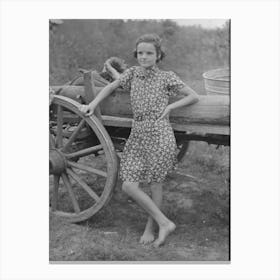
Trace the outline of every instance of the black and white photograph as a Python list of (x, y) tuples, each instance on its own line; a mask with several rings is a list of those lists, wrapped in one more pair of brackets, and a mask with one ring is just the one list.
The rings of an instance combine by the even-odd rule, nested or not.
[(130, 0), (60, 0), (54, 1), (0, 0), (0, 257), (0, 279), (11, 280), (78, 280), (187, 280), (280, 280), (280, 243), (280, 123), (280, 2), (276, 0), (194, 0)]
[(50, 193), (49, 262), (85, 261), (100, 262), (230, 262), (230, 19), (97, 19), (85, 20), (49, 19), (49, 81), (50, 85), (49, 107), (50, 151), (49, 155)]

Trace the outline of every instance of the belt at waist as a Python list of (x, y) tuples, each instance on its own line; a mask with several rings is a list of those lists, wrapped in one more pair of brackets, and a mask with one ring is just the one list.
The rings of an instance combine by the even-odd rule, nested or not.
[(155, 121), (160, 117), (156, 116), (149, 116), (143, 115), (141, 116), (134, 116), (134, 121)]

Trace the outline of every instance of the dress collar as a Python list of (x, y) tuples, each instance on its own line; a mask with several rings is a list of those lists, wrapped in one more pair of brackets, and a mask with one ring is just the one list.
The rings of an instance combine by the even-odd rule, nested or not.
[(147, 69), (143, 67), (139, 66), (137, 73), (137, 76), (141, 78), (145, 78), (149, 77), (153, 75), (157, 72), (158, 72), (159, 69), (157, 65), (153, 65), (151, 68)]

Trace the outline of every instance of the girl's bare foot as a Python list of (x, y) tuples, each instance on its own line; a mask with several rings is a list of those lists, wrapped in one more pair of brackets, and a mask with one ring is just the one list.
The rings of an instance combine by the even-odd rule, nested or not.
[(141, 237), (139, 243), (140, 241), (140, 243), (145, 245), (154, 241), (154, 233), (150, 231), (146, 231), (145, 229), (145, 231)]
[(159, 235), (158, 237), (153, 244), (153, 246), (157, 248), (158, 247), (164, 243), (168, 235), (175, 230), (176, 226), (173, 222), (170, 222), (170, 223), (164, 226), (161, 226), (159, 229)]
[(144, 232), (140, 239), (140, 243), (145, 245), (146, 244), (153, 242), (155, 238), (154, 235), (154, 222), (152, 218), (152, 217), (149, 216), (146, 224)]

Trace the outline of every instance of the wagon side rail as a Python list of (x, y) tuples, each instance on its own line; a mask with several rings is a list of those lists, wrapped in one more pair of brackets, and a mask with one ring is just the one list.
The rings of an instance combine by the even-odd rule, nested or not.
[[(171, 112), (170, 121), (175, 131), (184, 132), (189, 134), (206, 135), (212, 134), (230, 136), (230, 101), (229, 96), (215, 95), (200, 95), (200, 101), (193, 105), (176, 109)], [(133, 118), (130, 102), (130, 97), (128, 93), (122, 90), (118, 89), (107, 98), (101, 102), (100, 106), (103, 124), (106, 126), (125, 127), (131, 127)], [(83, 86), (66, 86), (60, 91), (60, 95), (66, 96), (84, 103), (87, 103), (86, 93)], [(174, 102), (182, 97), (179, 96), (170, 98), (170, 103)], [(96, 95), (101, 91), (102, 87), (95, 87)], [(52, 87), (56, 90), (62, 87)]]

